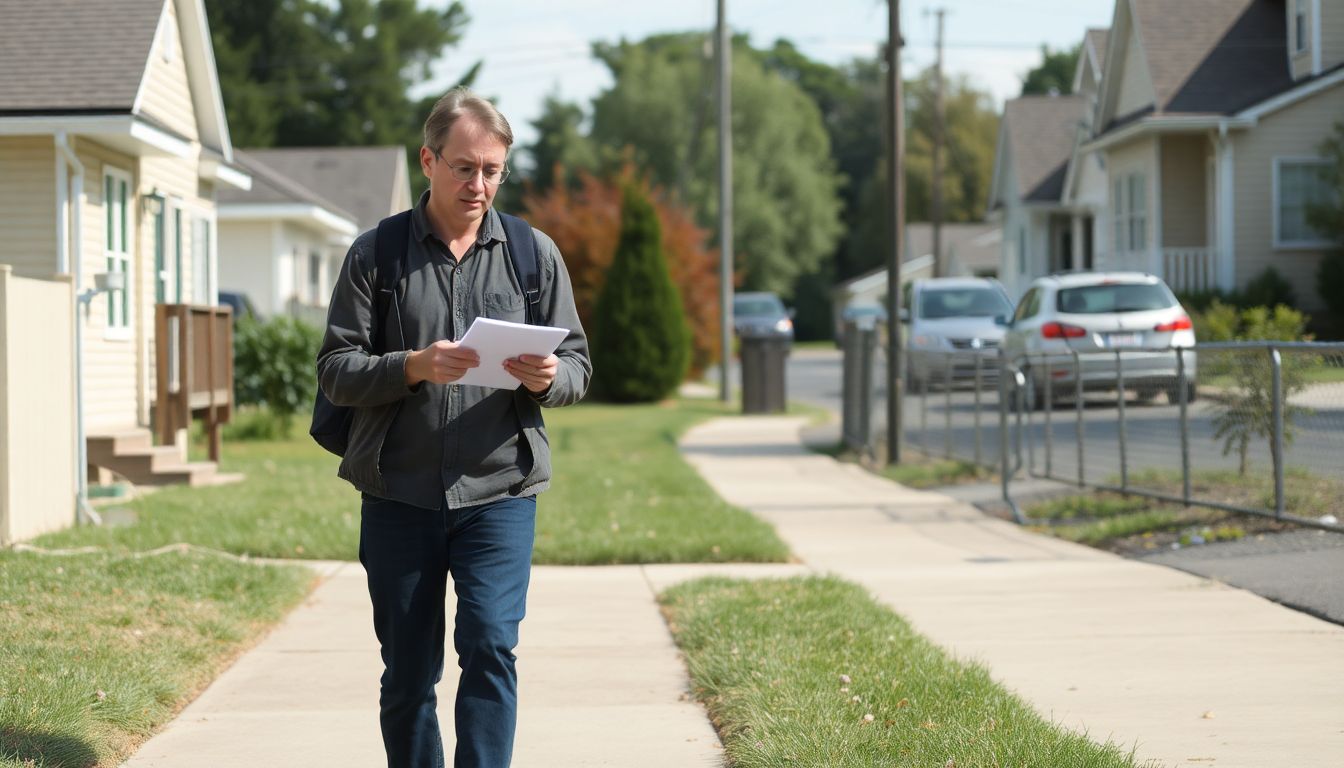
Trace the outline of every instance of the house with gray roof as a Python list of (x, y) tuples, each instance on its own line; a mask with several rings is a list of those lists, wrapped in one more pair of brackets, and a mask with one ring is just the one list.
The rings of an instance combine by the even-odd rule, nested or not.
[[(1065, 171), (1061, 205), (1070, 227), (1059, 219), (1043, 240), (1005, 225), (1004, 265), (1018, 275), (1017, 285), (1043, 272), (1085, 268), (1141, 270), (1161, 276), (1177, 291), (1237, 290), (1271, 266), (1292, 283), (1300, 305), (1310, 311), (1323, 305), (1315, 287), (1316, 265), (1331, 244), (1305, 221), (1309, 205), (1331, 202), (1333, 193), (1320, 178), (1320, 147), (1344, 115), (1344, 3), (1327, 0), (1118, 0), (1106, 39), (1090, 40), (1102, 64), (1095, 91), (1081, 94), (1086, 103)], [(1061, 234), (1083, 230), (1092, 248), (1078, 248), (1078, 238)]]
[(251, 190), (229, 190), (220, 194), (220, 290), (245, 295), (260, 315), (289, 314), (319, 325), (325, 322), (326, 310), (335, 280), (350, 244), (360, 232), (374, 228), (381, 219), (411, 207), (405, 150), (396, 146), (372, 147), (317, 147), (238, 150), (239, 162), (255, 179)]
[[(0, 0), (0, 262), (17, 281), (62, 282), (73, 302), (71, 333), (75, 339), (52, 338), (49, 355), (72, 359), (74, 397), (54, 396), (43, 406), (56, 424), (63, 409), (76, 427), (69, 436), (81, 463), (136, 476), (138, 482), (165, 481), (166, 452), (185, 458), (185, 445), (151, 446), (147, 430), (164, 382), (156, 366), (156, 307), (166, 304), (214, 305), (217, 285), (216, 200), (220, 189), (249, 187), (252, 179), (234, 160), (203, 0)], [(68, 474), (70, 482), (47, 487), (61, 499), (55, 508), (68, 521), (86, 470), (81, 466)], [(21, 465), (27, 455), (44, 461), (41, 451), (12, 452), (0, 472), (11, 484), (46, 475)], [(179, 464), (175, 479), (201, 480), (211, 468)], [(122, 442), (137, 446), (135, 462), (116, 466)], [(7, 333), (32, 334), (32, 327), (8, 327)], [(6, 302), (29, 301), (16, 292)], [(2, 496), (19, 499), (11, 486)], [(0, 400), (11, 396), (0, 385)]]

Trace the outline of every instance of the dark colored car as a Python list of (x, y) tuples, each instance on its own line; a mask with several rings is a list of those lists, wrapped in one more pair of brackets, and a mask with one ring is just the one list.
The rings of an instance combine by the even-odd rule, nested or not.
[(747, 292), (734, 295), (733, 312), (733, 327), (739, 337), (754, 337), (781, 338), (792, 342), (794, 336), (793, 311), (786, 308), (778, 295), (768, 292)]
[(258, 315), (254, 306), (246, 294), (240, 292), (220, 291), (218, 295), (219, 304), (230, 306), (233, 312), (233, 318), (235, 322), (245, 317), (256, 319)]

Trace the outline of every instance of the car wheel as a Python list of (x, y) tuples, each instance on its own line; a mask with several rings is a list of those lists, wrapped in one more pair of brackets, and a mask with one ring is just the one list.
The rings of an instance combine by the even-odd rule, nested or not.
[[(1169, 403), (1173, 405), (1179, 404), (1180, 396), (1180, 392), (1179, 383), (1174, 382), (1172, 385), (1166, 388), (1166, 396)], [(1187, 403), (1192, 403), (1196, 401), (1197, 397), (1197, 386), (1196, 382), (1190, 381), (1186, 383), (1186, 399)]]
[(1139, 403), (1147, 405), (1152, 403), (1158, 395), (1159, 389), (1152, 387), (1143, 387), (1136, 390), (1136, 398)]

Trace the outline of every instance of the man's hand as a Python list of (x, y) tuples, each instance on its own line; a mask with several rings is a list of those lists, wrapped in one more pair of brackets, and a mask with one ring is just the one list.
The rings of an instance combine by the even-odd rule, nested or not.
[(456, 342), (440, 340), (423, 349), (411, 352), (406, 359), (405, 374), (408, 386), (414, 386), (423, 381), (442, 384), (455, 382), (464, 376), (468, 370), (479, 366), (479, 357), (474, 350), (461, 346)]
[(504, 364), (506, 371), (521, 381), (528, 390), (537, 394), (543, 393), (552, 385), (558, 369), (558, 357), (553, 354), (543, 358), (533, 355), (524, 355), (506, 360)]

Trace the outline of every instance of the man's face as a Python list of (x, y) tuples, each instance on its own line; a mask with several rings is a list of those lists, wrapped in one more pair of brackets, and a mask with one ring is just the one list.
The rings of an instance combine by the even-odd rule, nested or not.
[[(507, 146), (469, 117), (463, 117), (453, 124), (442, 147), (436, 152), (426, 146), (421, 149), (422, 170), (430, 181), (431, 191), (430, 206), (452, 227), (466, 227), (480, 220), (493, 201), (499, 185), (486, 182), (486, 177), (504, 168), (507, 157)], [(470, 178), (464, 182), (454, 175), (470, 173)]]

